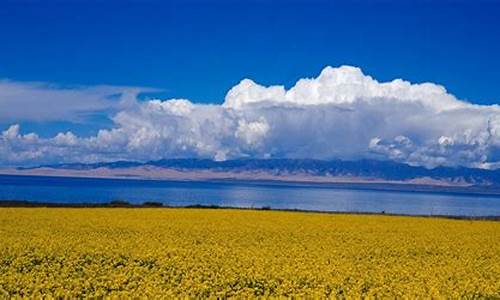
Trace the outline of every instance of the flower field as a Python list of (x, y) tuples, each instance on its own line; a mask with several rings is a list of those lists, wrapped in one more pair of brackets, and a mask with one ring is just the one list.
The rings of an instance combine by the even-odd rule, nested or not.
[(0, 208), (0, 297), (21, 296), (38, 297), (43, 295), (74, 297), (113, 296), (273, 296), (354, 297), (370, 296), (415, 297), (500, 297), (500, 222), (459, 220), (433, 218), (330, 214), (217, 209), (125, 208)]

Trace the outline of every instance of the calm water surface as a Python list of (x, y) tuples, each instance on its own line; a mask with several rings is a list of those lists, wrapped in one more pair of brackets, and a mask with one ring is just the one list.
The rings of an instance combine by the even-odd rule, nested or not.
[(267, 206), (274, 208), (332, 211), (378, 212), (426, 215), (430, 214), (476, 216), (500, 216), (500, 197), (469, 195), (424, 193), (342, 189), (322, 186), (305, 186), (289, 184), (283, 185), (260, 183), (226, 182), (191, 182), (103, 179), (65, 178), (29, 176), (10, 176), (0, 175), (0, 199), (9, 200), (22, 200), (65, 203), (97, 203), (115, 200), (124, 200), (134, 203), (141, 203), (145, 201), (157, 201), (173, 206), (181, 206), (197, 204), (257, 208)]

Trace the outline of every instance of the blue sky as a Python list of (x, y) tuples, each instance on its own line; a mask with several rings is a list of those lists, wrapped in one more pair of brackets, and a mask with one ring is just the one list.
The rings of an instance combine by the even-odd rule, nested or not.
[(298, 78), (315, 76), (324, 66), (348, 64), (361, 67), (365, 72), (382, 81), (401, 78), (416, 82), (429, 81), (442, 84), (460, 98), (481, 103), (492, 103), (500, 99), (500, 2), (456, 1), (353, 1), (349, 2), (295, 1), (290, 2), (280, 1), (196, 1), (159, 3), (164, 1), (139, 1), (125, 4), (121, 1), (47, 1), (3, 1), (0, 13), (0, 77), (23, 81), (43, 81), (64, 84), (102, 84), (150, 86), (165, 89), (167, 97), (183, 97), (202, 102), (221, 102), (228, 89), (246, 76), (264, 84), (284, 84), (290, 87)]
[[(353, 65), (380, 82), (401, 78), (414, 83), (431, 82), (445, 86), (448, 92), (460, 99), (483, 105), (500, 103), (500, 1), (161, 1), (2, 1), (0, 12), (0, 77), (9, 89), (15, 83), (17, 88), (36, 101), (41, 97), (45, 99), (38, 109), (34, 104), (34, 115), (24, 111), (29, 104), (18, 104), (18, 108), (0, 113), (0, 127), (3, 131), (12, 124), (19, 124), (21, 133), (34, 132), (41, 137), (50, 137), (69, 130), (81, 137), (95, 136), (100, 129), (109, 129), (117, 124), (109, 118), (123, 107), (115, 103), (103, 103), (99, 97), (121, 97), (115, 86), (122, 86), (142, 92), (140, 97), (185, 98), (195, 103), (223, 103), (226, 93), (244, 78), (249, 78), (262, 85), (284, 85), (288, 90), (301, 78), (317, 77), (325, 66)], [(92, 87), (92, 92), (85, 91), (68, 104), (64, 101), (68, 94), (53, 93), (45, 89), (80, 89)], [(67, 107), (66, 111), (52, 113), (51, 106)], [(94, 92), (96, 86), (106, 86), (105, 91)], [(146, 90), (142, 87), (151, 87), (162, 91)], [(8, 103), (23, 103), (14, 98)], [(92, 111), (86, 116), (81, 115), (84, 110)], [(43, 97), (38, 94), (42, 83)], [(37, 92), (31, 95), (26, 89)]]

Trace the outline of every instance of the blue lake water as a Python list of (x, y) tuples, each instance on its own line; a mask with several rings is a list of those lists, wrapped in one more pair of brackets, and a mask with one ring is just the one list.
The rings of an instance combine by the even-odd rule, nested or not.
[(173, 206), (183, 206), (195, 204), (258, 208), (266, 206), (273, 208), (331, 211), (380, 212), (403, 214), (428, 215), (496, 216), (500, 216), (500, 197), (458, 194), (384, 191), (334, 188), (322, 185), (307, 185), (236, 182), (187, 182), (108, 179), (65, 178), (49, 177), (0, 175), (0, 200), (22, 200), (64, 203), (100, 203), (115, 200), (124, 200), (134, 203), (141, 203), (145, 201), (157, 201)]

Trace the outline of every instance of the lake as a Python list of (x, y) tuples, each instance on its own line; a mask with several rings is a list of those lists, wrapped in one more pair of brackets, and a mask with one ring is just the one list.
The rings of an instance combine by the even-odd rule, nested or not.
[(145, 201), (157, 201), (171, 206), (204, 205), (212, 205), (238, 207), (259, 208), (268, 206), (277, 209), (292, 209), (349, 212), (380, 212), (415, 215), (449, 215), (472, 216), (500, 216), (500, 196), (467, 195), (462, 194), (383, 191), (337, 188), (321, 185), (280, 184), (261, 182), (193, 182), (109, 179), (71, 178), (32, 176), (20, 176), (0, 175), (0, 200), (22, 200), (61, 203), (101, 203), (116, 200), (124, 200), (133, 203), (141, 203)]

